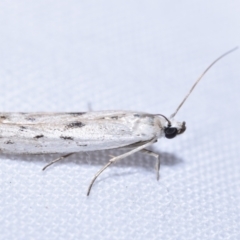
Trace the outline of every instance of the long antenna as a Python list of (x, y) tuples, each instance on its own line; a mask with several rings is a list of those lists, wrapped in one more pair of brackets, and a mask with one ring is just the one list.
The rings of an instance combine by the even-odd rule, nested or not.
[(194, 84), (187, 95), (185, 97), (178, 107), (177, 107), (176, 111), (172, 114), (171, 114), (170, 118), (176, 117), (175, 116), (184, 103), (192, 92), (198, 83), (208, 71), (214, 64), (227, 55), (234, 51), (238, 49), (238, 47), (236, 47), (232, 49), (225, 53), (219, 57), (209, 65), (206, 69), (200, 76)]

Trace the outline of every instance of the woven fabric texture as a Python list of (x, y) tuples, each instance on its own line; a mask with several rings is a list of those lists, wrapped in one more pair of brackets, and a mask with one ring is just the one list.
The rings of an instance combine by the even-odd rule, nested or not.
[[(115, 150), (76, 154), (52, 166), (44, 172), (40, 171), (44, 166), (59, 155), (0, 155), (0, 239), (52, 239), (97, 239), (168, 240), (240, 239), (240, 93), (240, 49), (220, 61), (205, 76), (176, 116), (179, 121), (186, 121), (187, 129), (184, 134), (174, 139), (161, 139), (150, 148), (161, 155), (160, 181), (156, 181), (155, 159), (141, 153), (137, 153), (119, 162), (105, 171), (96, 182), (89, 197), (86, 197), (87, 188), (94, 174), (107, 162), (111, 155), (119, 155), (126, 150)], [(31, 112), (35, 111), (68, 112), (87, 111), (89, 103), (94, 110), (130, 110), (171, 115), (202, 71), (216, 58), (240, 43), (240, 26), (239, 1), (235, 0), (192, 1), (188, 0), (180, 1), (109, 1), (46, 0), (40, 1), (0, 1), (0, 112)]]

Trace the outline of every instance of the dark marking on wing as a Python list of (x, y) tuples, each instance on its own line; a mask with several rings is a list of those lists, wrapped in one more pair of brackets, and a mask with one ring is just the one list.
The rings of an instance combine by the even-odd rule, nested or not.
[(143, 118), (147, 117), (152, 118), (156, 116), (157, 115), (147, 113), (143, 113), (139, 114), (140, 113), (136, 113), (132, 115), (135, 117)]
[(87, 112), (68, 112), (70, 113), (66, 113), (71, 115), (74, 116), (79, 116), (85, 114)]
[(40, 135), (36, 135), (34, 138), (38, 139), (44, 137), (44, 135), (42, 134)]
[(61, 139), (68, 140), (74, 140), (74, 138), (73, 137), (65, 136), (60, 136)]
[(13, 144), (15, 143), (10, 140), (7, 141), (3, 143), (8, 144)]
[(24, 118), (28, 121), (31, 121), (32, 122), (36, 120), (36, 119), (32, 117), (31, 117)]
[(28, 128), (24, 126), (20, 126), (19, 130), (22, 131), (26, 130)]
[(79, 121), (76, 122), (73, 122), (66, 125), (66, 128), (80, 128), (86, 125)]
[(116, 120), (120, 117), (117, 116), (113, 116), (110, 118)]
[(89, 145), (85, 144), (81, 144), (77, 143), (77, 145), (83, 147), (87, 147)]

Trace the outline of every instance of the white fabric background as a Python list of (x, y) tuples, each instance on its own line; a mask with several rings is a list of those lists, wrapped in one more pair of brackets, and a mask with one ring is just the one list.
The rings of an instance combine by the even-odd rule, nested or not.
[[(109, 158), (109, 154), (117, 155), (123, 152), (118, 150), (75, 155), (51, 167), (45, 172), (41, 171), (42, 167), (57, 156), (34, 156), (0, 155), (0, 162), (0, 229), (0, 239), (185, 239), (240, 239), (240, 128), (239, 124), (240, 112), (240, 49), (217, 63), (205, 77), (180, 111), (176, 118), (187, 123), (187, 132), (173, 140), (162, 139), (152, 148), (161, 155), (161, 179), (158, 183), (155, 178), (155, 160), (140, 153), (127, 158), (105, 171), (93, 187), (90, 197), (86, 197), (86, 191), (92, 177)], [(44, 1), (14, 0), (12, 1), (0, 1), (0, 111), (86, 111), (89, 101), (95, 111), (107, 109), (132, 110), (169, 115), (173, 112), (199, 75), (215, 58), (240, 43), (240, 4), (238, 0), (218, 1), (143, 1), (82, 1), (72, 0)]]

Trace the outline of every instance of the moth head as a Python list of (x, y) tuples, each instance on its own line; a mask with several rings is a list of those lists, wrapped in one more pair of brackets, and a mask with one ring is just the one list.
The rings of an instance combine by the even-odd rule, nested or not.
[(185, 132), (186, 128), (186, 123), (184, 122), (175, 122), (173, 119), (172, 122), (171, 120), (169, 124), (168, 122), (168, 125), (164, 127), (164, 133), (166, 138), (171, 139), (184, 132)]
[[(184, 98), (177, 108), (173, 114), (171, 114), (170, 119), (172, 119), (175, 117), (179, 110), (188, 98), (196, 86), (203, 77), (215, 63), (216, 63), (221, 59), (232, 52), (238, 49), (238, 47), (236, 47), (223, 54), (211, 63), (200, 76), (193, 85), (188, 93)], [(168, 125), (164, 127), (164, 129), (165, 137), (170, 139), (175, 137), (177, 135), (181, 134), (186, 130), (186, 126), (185, 122), (180, 123), (178, 122), (175, 127), (174, 123), (173, 125), (174, 120), (168, 120), (165, 116), (161, 115), (163, 117), (164, 117), (167, 122)]]

